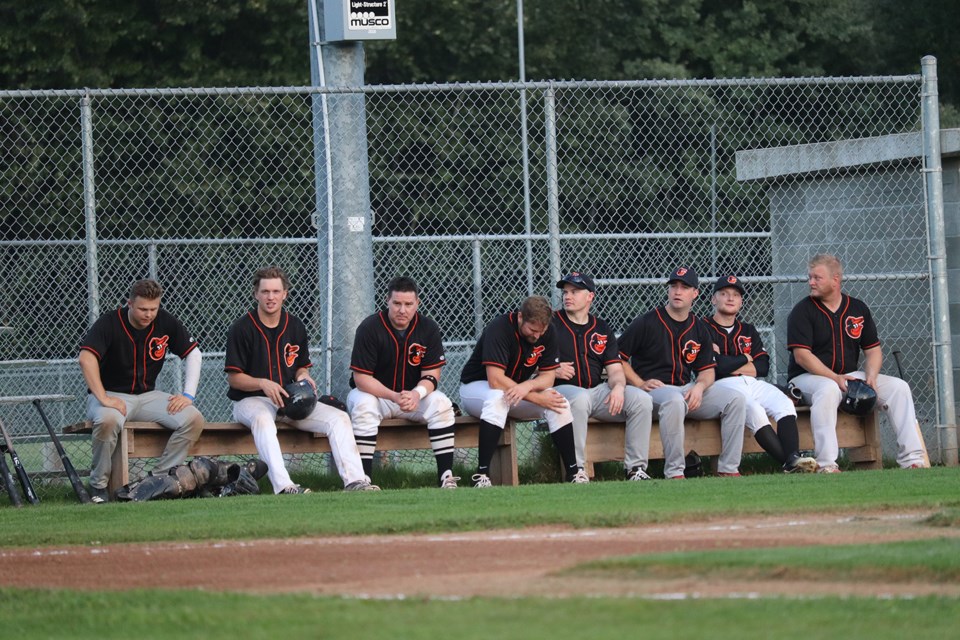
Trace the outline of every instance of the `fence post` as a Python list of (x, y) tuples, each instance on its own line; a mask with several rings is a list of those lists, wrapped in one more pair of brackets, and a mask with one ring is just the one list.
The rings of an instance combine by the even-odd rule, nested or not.
[(88, 321), (91, 325), (99, 316), (99, 290), (98, 269), (96, 212), (92, 123), (92, 112), (90, 95), (86, 92), (81, 100), (81, 134), (83, 189), (86, 242), (87, 279), (88, 301)]
[[(557, 145), (555, 89), (551, 86), (544, 91), (545, 143), (548, 233), (549, 243), (549, 276), (548, 283), (555, 283), (562, 277), (560, 262), (560, 246), (558, 158)], [(552, 306), (558, 306), (560, 298), (558, 289), (550, 286)]]
[(927, 210), (933, 319), (933, 326), (938, 406), (938, 417), (937, 431), (941, 462), (950, 466), (958, 466), (958, 449), (951, 346), (951, 333), (949, 313), (949, 293), (947, 283), (946, 256), (939, 113), (936, 57), (926, 55), (922, 60), (923, 87), (922, 92), (923, 150), (925, 190)]
[(475, 324), (475, 334), (478, 339), (484, 329), (483, 313), (482, 282), (481, 243), (479, 238), (475, 238), (471, 241), (472, 249), (472, 261), (473, 265), (472, 274)]

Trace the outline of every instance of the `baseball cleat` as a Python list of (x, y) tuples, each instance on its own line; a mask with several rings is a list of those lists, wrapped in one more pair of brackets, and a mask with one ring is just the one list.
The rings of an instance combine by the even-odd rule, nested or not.
[(474, 488), (489, 488), (493, 486), (491, 481), (489, 477), (485, 474), (474, 474), (471, 479), (474, 484), (473, 485)]
[(580, 467), (570, 481), (572, 483), (578, 484), (589, 483), (590, 479), (584, 470)]
[(453, 475), (452, 470), (446, 470), (441, 477), (440, 486), (441, 489), (455, 489), (459, 487), (457, 483), (461, 478)]
[(926, 464), (922, 463), (915, 463), (904, 468), (911, 469), (920, 469), (929, 468)]
[(835, 464), (823, 466), (818, 469), (817, 473), (824, 474), (830, 474), (841, 473), (841, 469)]
[(719, 477), (741, 477), (741, 474), (738, 472), (718, 472), (717, 475)]
[(279, 492), (281, 494), (307, 494), (312, 492), (309, 488), (304, 488), (297, 484), (288, 486)]
[(649, 480), (653, 479), (645, 472), (645, 470), (639, 467), (635, 467), (627, 472), (627, 481), (640, 481)]
[(380, 487), (371, 483), (371, 482), (365, 479), (361, 479), (350, 483), (344, 487), (344, 491), (380, 491)]
[(88, 484), (88, 493), (90, 496), (92, 504), (101, 504), (109, 502), (109, 495), (106, 488), (99, 488)]
[(783, 465), (783, 473), (813, 473), (817, 471), (819, 467), (815, 459), (807, 456), (802, 457), (795, 454)]

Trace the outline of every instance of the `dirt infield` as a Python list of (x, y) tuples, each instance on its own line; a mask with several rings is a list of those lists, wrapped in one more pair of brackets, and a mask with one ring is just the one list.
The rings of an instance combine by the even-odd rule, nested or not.
[(115, 589), (148, 588), (194, 588), (262, 593), (300, 592), (375, 598), (425, 597), (623, 595), (670, 598), (778, 594), (916, 595), (933, 594), (960, 596), (960, 585), (912, 583), (855, 583), (784, 580), (743, 583), (684, 578), (670, 581), (596, 578), (587, 579), (556, 575), (557, 571), (589, 561), (627, 555), (672, 551), (885, 542), (960, 536), (956, 528), (945, 529), (920, 525), (927, 512), (885, 512), (844, 517), (835, 515), (761, 516), (745, 520), (724, 520), (605, 529), (536, 528), (465, 533), (180, 543), (128, 544), (87, 547), (55, 547), (0, 549), (0, 586), (85, 589), (94, 581)]

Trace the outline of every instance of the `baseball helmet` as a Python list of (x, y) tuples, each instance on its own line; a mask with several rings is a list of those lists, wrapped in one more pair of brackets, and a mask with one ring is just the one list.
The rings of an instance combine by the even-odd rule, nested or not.
[(288, 395), (284, 402), (284, 406), (281, 410), (282, 414), (291, 419), (296, 420), (304, 419), (311, 414), (317, 404), (317, 397), (314, 388), (306, 379), (288, 384), (284, 388)]
[(875, 390), (869, 386), (864, 381), (857, 379), (847, 380), (847, 390), (840, 404), (840, 409), (849, 414), (861, 416), (865, 415), (874, 409), (877, 401), (877, 396)]

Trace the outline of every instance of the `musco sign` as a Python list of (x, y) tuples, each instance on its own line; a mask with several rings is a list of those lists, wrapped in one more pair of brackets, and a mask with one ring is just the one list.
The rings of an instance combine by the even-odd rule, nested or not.
[(396, 26), (394, 8), (395, 0), (327, 0), (324, 4), (326, 23), (326, 39), (330, 41), (343, 40), (396, 39)]

